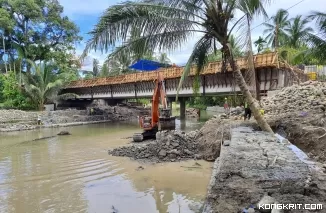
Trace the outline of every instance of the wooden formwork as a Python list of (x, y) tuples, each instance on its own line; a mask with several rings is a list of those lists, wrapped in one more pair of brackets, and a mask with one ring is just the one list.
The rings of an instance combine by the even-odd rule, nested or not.
[[(65, 88), (79, 88), (96, 86), (109, 85), (122, 84), (127, 83), (147, 81), (154, 81), (157, 77), (157, 73), (161, 72), (165, 79), (170, 79), (177, 78), (181, 77), (184, 67), (172, 67), (168, 68), (164, 68), (157, 70), (159, 71), (134, 73), (112, 77), (99, 78), (84, 80), (73, 81), (68, 84)], [(279, 62), (277, 53), (273, 52), (272, 53), (258, 54), (254, 56), (254, 65), (256, 69), (263, 68), (275, 68), (288, 70), (290, 69), (298, 74), (303, 75), (303, 71), (299, 69), (291, 67), (285, 63)], [(222, 62), (218, 61), (216, 62), (212, 62), (206, 65), (200, 75), (204, 75), (213, 74), (221, 72), (222, 66)], [(237, 65), (240, 70), (248, 70), (248, 62), (247, 58), (239, 58), (235, 61)], [(196, 71), (196, 65), (191, 68), (190, 76), (195, 75)], [(228, 72), (233, 71), (229, 65), (227, 68)]]

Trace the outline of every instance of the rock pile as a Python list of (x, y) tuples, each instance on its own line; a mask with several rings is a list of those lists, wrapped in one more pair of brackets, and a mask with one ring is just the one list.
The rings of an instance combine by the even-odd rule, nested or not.
[(42, 126), (48, 126), (60, 124), (65, 124), (83, 122), (111, 121), (121, 121), (126, 120), (137, 119), (138, 115), (146, 113), (148, 114), (150, 110), (139, 107), (107, 106), (101, 107), (95, 107), (92, 114), (90, 114), (90, 109), (84, 110), (71, 109), (52, 111), (32, 112), (34, 111), (8, 110), (0, 110), (0, 132), (5, 131), (12, 131), (27, 130), (34, 129), (38, 127), (37, 122), (38, 117), (41, 117)]
[(129, 157), (133, 159), (140, 160), (145, 160), (153, 162), (166, 162), (171, 161), (171, 162), (189, 159), (201, 159), (201, 157), (198, 153), (198, 144), (195, 139), (199, 131), (193, 131), (186, 134), (184, 132), (176, 131), (162, 131), (157, 133), (156, 137), (156, 141), (152, 141), (148, 143), (139, 144), (139, 143), (114, 149), (108, 152), (110, 155), (117, 156)]
[(190, 118), (199, 118), (200, 116), (200, 109), (192, 108), (187, 108), (186, 111), (186, 116)]
[(276, 114), (298, 112), (304, 116), (308, 112), (321, 112), (325, 109), (326, 103), (326, 83), (320, 82), (308, 81), (298, 85), (292, 85), (294, 86), (284, 88), (280, 92), (273, 96), (262, 99), (262, 106), (265, 110), (265, 114), (272, 114), (270, 115)]
[(326, 102), (326, 82), (308, 81), (299, 85), (295, 85), (285, 88), (278, 92), (273, 96), (265, 98), (261, 101), (262, 106), (265, 110), (265, 119), (276, 132), (286, 138), (291, 142), (317, 161), (324, 163), (326, 163), (326, 116), (325, 112)]

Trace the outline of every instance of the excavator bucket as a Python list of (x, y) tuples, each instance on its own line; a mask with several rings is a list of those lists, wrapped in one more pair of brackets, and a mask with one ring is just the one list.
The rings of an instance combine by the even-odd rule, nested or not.
[(142, 142), (144, 138), (142, 133), (135, 133), (133, 136), (133, 141), (136, 142)]
[(162, 109), (160, 114), (162, 115), (159, 118), (159, 122), (160, 130), (175, 130), (175, 117), (171, 116), (171, 110), (169, 109)]

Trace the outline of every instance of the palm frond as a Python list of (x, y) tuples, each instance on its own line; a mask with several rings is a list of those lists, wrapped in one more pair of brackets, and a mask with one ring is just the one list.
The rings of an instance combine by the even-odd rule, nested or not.
[(191, 70), (191, 66), (195, 63), (197, 67), (196, 73), (197, 75), (201, 72), (208, 61), (208, 53), (213, 51), (213, 48), (214, 38), (206, 36), (204, 36), (196, 43), (192, 53), (188, 60), (181, 77), (179, 83), (177, 90), (176, 100), (178, 100), (178, 96), (183, 83), (189, 74)]
[(56, 100), (64, 100), (76, 98), (80, 98), (79, 97), (77, 94), (71, 93), (67, 93), (59, 95), (56, 96)]
[(151, 36), (173, 31), (178, 32), (198, 28), (202, 24), (195, 20), (200, 17), (195, 14), (186, 10), (171, 7), (160, 4), (149, 4), (143, 3), (127, 2), (127, 3), (110, 7), (100, 19), (99, 23), (96, 25), (94, 30), (90, 32), (91, 38), (88, 42), (85, 49), (86, 52), (92, 49), (99, 49), (102, 51), (108, 51), (109, 46), (114, 46), (119, 42), (125, 42), (129, 37), (132, 30), (137, 28), (141, 32), (141, 36)]

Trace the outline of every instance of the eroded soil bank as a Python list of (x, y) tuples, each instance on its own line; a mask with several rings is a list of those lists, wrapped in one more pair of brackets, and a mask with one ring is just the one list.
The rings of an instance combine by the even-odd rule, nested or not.
[[(39, 128), (54, 127), (77, 125), (105, 122), (114, 121), (123, 121), (137, 119), (138, 115), (149, 113), (149, 110), (142, 107), (120, 106), (91, 106), (85, 110), (78, 110), (74, 109), (62, 110), (47, 112), (36, 112), (16, 110), (0, 110), (0, 132), (28, 130)], [(42, 123), (41, 125), (37, 125), (37, 120), (40, 116)]]

